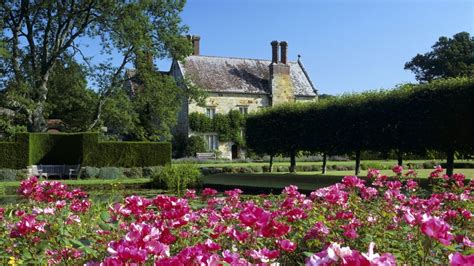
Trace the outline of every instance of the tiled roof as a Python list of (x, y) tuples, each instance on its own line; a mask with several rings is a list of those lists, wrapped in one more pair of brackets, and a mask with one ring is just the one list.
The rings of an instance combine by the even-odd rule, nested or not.
[[(208, 91), (215, 92), (249, 93), (254, 94), (270, 94), (269, 81), (269, 66), (271, 61), (267, 60), (206, 56), (197, 56), (193, 55), (185, 58), (183, 62), (178, 63), (181, 70), (184, 76), (189, 79), (196, 85)], [(301, 62), (287, 62), (290, 66), (290, 75), (295, 88), (295, 95), (300, 96), (316, 96), (316, 88), (314, 88)]]

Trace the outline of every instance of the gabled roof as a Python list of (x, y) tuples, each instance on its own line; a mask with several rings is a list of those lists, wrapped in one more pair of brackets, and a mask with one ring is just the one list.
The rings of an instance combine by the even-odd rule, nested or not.
[[(244, 93), (255, 94), (271, 94), (269, 83), (269, 70), (270, 60), (252, 59), (225, 57), (205, 56), (192, 55), (185, 58), (182, 62), (177, 63), (184, 77), (189, 79), (196, 85), (208, 91), (213, 92)], [(297, 62), (287, 62), (290, 66), (290, 75), (295, 88), (295, 96), (316, 96), (317, 91), (314, 87), (299, 59)]]

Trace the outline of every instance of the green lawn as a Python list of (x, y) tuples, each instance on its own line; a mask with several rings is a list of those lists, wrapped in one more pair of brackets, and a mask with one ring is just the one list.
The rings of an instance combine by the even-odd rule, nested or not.
[[(261, 166), (265, 166), (270, 164), (267, 162), (238, 162), (234, 163), (230, 161), (229, 162), (209, 163), (203, 163), (198, 165), (201, 167), (224, 167), (229, 166), (242, 167)], [(360, 164), (381, 164), (385, 166), (391, 167), (397, 164), (397, 160), (363, 160)], [(355, 166), (355, 161), (328, 161), (326, 165)], [(432, 161), (427, 159), (425, 160), (404, 160), (404, 166), (408, 163), (422, 163)], [(322, 162), (298, 162), (298, 159), (296, 165), (317, 165), (322, 166)], [(289, 166), (290, 162), (276, 162), (272, 165), (277, 166)], [(471, 160), (456, 160), (455, 163), (466, 162), (474, 162)], [(438, 163), (446, 163), (446, 160), (434, 160)]]
[[(226, 173), (204, 176), (203, 179), (204, 186), (212, 186), (239, 187), (260, 188), (281, 189), (292, 184), (298, 186), (300, 189), (310, 191), (314, 189), (331, 185), (340, 181), (345, 175), (353, 175), (354, 171), (328, 171), (327, 174), (323, 175), (319, 172), (301, 172), (293, 174), (277, 172), (273, 173), (233, 174), (224, 174)], [(460, 169), (454, 172), (464, 173), (468, 179), (474, 177), (474, 169)], [(422, 169), (418, 171), (418, 178), (426, 179), (431, 171), (430, 169)], [(392, 170), (385, 170), (380, 173), (390, 176), (394, 176)], [(365, 177), (368, 171), (362, 171), (362, 175), (358, 177)]]

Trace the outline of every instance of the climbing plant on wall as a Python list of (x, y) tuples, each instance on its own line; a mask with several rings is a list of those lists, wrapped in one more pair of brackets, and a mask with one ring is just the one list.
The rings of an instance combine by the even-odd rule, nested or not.
[(244, 146), (245, 142), (242, 134), (245, 124), (246, 117), (237, 110), (233, 110), (226, 114), (215, 114), (214, 118), (210, 118), (204, 114), (196, 112), (191, 113), (189, 116), (189, 125), (191, 130), (195, 132), (201, 133), (205, 133), (212, 132), (218, 133), (220, 141), (231, 141), (235, 142), (238, 146)]

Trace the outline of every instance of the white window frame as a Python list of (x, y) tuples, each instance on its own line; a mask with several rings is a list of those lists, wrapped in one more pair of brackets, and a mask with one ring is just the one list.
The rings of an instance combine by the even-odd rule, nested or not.
[(209, 118), (213, 119), (216, 113), (216, 108), (211, 106), (207, 107), (206, 108), (206, 114)]
[(205, 141), (207, 142), (208, 148), (210, 151), (214, 150), (218, 150), (219, 146), (219, 143), (218, 134), (205, 134), (204, 137)]

